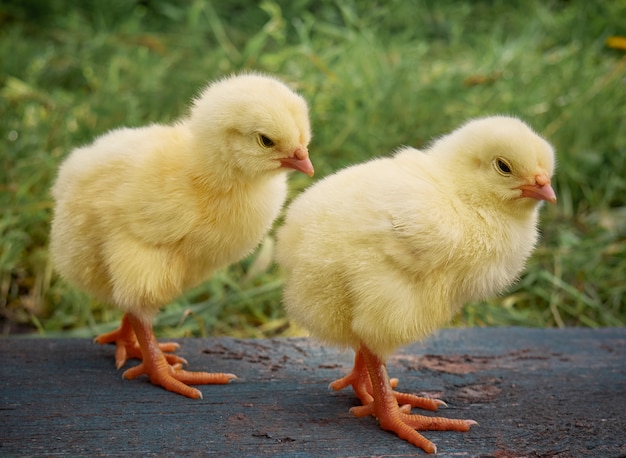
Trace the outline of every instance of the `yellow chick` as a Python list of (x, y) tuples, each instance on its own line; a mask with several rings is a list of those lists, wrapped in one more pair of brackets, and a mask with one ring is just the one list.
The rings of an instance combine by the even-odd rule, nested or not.
[(154, 384), (192, 398), (201, 397), (201, 392), (187, 384), (226, 383), (236, 376), (230, 374), (183, 371), (184, 359), (169, 353), (177, 348), (177, 344), (158, 344), (152, 330), (152, 319), (162, 306), (209, 277), (215, 270), (228, 265), (249, 254), (267, 233), (285, 201), (287, 191), (286, 172), (292, 168), (312, 177), (314, 171), (307, 149), (311, 135), (306, 101), (277, 79), (259, 74), (244, 74), (220, 80), (209, 85), (193, 103), (189, 115), (172, 125), (152, 125), (141, 128), (120, 128), (103, 135), (90, 145), (74, 150), (61, 165), (52, 193), (56, 204), (52, 223), (50, 249), (56, 269), (68, 281), (125, 311), (120, 329), (96, 338), (99, 343), (116, 342), (116, 364), (120, 369), (129, 357), (138, 357), (143, 361), (123, 374), (128, 380), (145, 373)]
[(394, 391), (396, 380), (389, 381), (384, 361), (398, 347), (425, 338), (450, 320), (466, 302), (481, 300), (500, 292), (516, 280), (537, 241), (537, 219), (541, 201), (557, 202), (550, 180), (556, 164), (552, 147), (519, 119), (496, 116), (471, 121), (435, 142), (425, 152), (405, 147), (389, 158), (381, 158), (347, 168), (316, 183), (298, 197), (289, 207), (284, 225), (279, 229), (276, 250), (277, 261), (286, 269), (288, 276), (284, 289), (284, 302), (289, 316), (321, 340), (344, 347), (352, 347), (356, 353), (354, 368), (349, 375), (332, 383), (335, 391), (351, 385), (363, 405), (350, 410), (358, 417), (372, 414), (379, 419), (380, 426), (428, 452), (435, 452), (437, 447), (415, 430), (448, 430), (467, 431), (475, 421), (428, 417), (410, 414), (410, 406), (434, 410), (444, 402)]

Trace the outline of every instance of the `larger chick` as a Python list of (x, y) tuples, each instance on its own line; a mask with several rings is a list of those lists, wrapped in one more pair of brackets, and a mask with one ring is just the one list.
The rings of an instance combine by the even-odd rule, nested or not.
[(287, 315), (323, 341), (354, 349), (356, 353), (354, 368), (349, 375), (330, 384), (336, 390), (351, 385), (363, 405), (350, 410), (357, 416), (374, 415), (382, 427), (428, 452), (436, 452), (436, 447), (415, 430), (449, 430), (466, 431), (476, 422), (410, 415), (410, 406), (436, 410), (443, 402), (394, 391), (396, 380), (389, 381), (385, 366), (385, 359), (398, 347), (425, 338), (447, 322), (466, 302), (481, 300), (500, 292), (517, 279), (537, 240), (537, 219), (541, 201), (557, 202), (550, 182), (555, 162), (552, 146), (518, 119), (496, 116), (471, 121), (434, 143), (424, 152), (404, 147), (394, 155), (347, 168), (318, 182), (298, 197), (289, 207), (284, 224), (278, 232), (277, 260), (288, 272), (284, 293)]
[(122, 367), (128, 357), (138, 357), (143, 361), (123, 374), (130, 379), (145, 373), (154, 384), (192, 398), (201, 397), (201, 392), (187, 384), (226, 383), (236, 376), (230, 374), (183, 371), (181, 365), (185, 360), (167, 352), (176, 350), (177, 344), (158, 344), (152, 330), (153, 317), (161, 307), (188, 289), (207, 279), (215, 270), (237, 261), (251, 252), (270, 228), (287, 196), (286, 172), (292, 168), (313, 176), (307, 148), (311, 135), (306, 101), (277, 79), (259, 74), (245, 74), (224, 79), (209, 85), (194, 102), (189, 115), (173, 125), (153, 125), (141, 128), (122, 128), (105, 134), (90, 145), (74, 150), (62, 164), (52, 191), (56, 203), (51, 232), (51, 254), (57, 269), (65, 279), (124, 310), (125, 314), (119, 329), (96, 339), (99, 343), (116, 342), (116, 366)]

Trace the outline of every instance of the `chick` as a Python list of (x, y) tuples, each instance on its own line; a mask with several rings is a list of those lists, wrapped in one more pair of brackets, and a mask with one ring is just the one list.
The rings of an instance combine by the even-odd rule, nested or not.
[(143, 362), (123, 373), (128, 380), (145, 373), (154, 384), (192, 398), (201, 397), (201, 392), (187, 384), (226, 383), (236, 377), (232, 374), (183, 371), (180, 367), (186, 360), (169, 353), (177, 348), (177, 344), (158, 344), (152, 330), (152, 319), (161, 307), (188, 289), (207, 279), (215, 270), (237, 261), (251, 252), (267, 232), (281, 209), (287, 194), (286, 172), (293, 168), (312, 177), (314, 170), (307, 150), (311, 135), (306, 101), (277, 79), (259, 74), (244, 74), (220, 80), (209, 85), (193, 103), (189, 115), (171, 125), (152, 125), (141, 128), (121, 128), (105, 134), (90, 145), (74, 150), (62, 164), (52, 191), (55, 202), (50, 248), (53, 261), (62, 277), (105, 301), (113, 303), (126, 312), (119, 329), (96, 338), (99, 343), (116, 342), (116, 365), (121, 368), (129, 357), (139, 357)]
[(324, 342), (355, 349), (356, 355), (352, 373), (330, 384), (335, 391), (351, 385), (363, 405), (350, 410), (358, 417), (372, 414), (379, 419), (380, 426), (428, 452), (435, 452), (437, 447), (415, 430), (446, 430), (467, 431), (475, 421), (427, 417), (409, 414), (411, 406), (434, 410), (444, 402), (394, 391), (397, 380), (389, 380), (384, 361), (398, 347), (425, 338), (450, 320), (465, 302), (482, 300), (501, 291), (516, 280), (537, 240), (537, 219), (541, 201), (557, 202), (550, 182), (555, 161), (552, 147), (519, 119), (496, 116), (471, 121), (435, 142), (425, 152), (405, 147), (389, 158), (381, 158), (347, 168), (318, 182), (303, 193), (289, 206), (284, 225), (279, 229), (276, 248), (277, 260), (289, 274), (283, 291), (287, 315)]

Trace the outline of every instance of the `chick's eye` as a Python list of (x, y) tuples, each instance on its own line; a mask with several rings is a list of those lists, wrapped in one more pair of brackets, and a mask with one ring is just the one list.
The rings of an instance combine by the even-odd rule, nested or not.
[(260, 134), (259, 137), (259, 142), (262, 146), (267, 147), (273, 147), (275, 144), (273, 140), (266, 136), (262, 134)]
[(508, 175), (512, 173), (510, 165), (503, 159), (501, 158), (497, 158), (494, 163), (496, 170), (500, 173), (504, 175)]

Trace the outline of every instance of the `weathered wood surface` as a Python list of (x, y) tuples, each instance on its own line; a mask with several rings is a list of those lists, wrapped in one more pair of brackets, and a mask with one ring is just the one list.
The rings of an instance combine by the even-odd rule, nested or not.
[[(228, 385), (200, 387), (205, 398), (193, 401), (151, 385), (146, 379), (123, 380), (113, 364), (113, 346), (100, 346), (87, 340), (35, 339), (0, 339), (0, 455), (111, 455), (115, 456), (182, 455), (307, 457), (312, 456), (402, 456), (425, 455), (413, 446), (378, 427), (374, 418), (354, 418), (347, 410), (356, 403), (352, 391), (329, 392), (328, 383), (349, 371), (353, 356), (305, 339), (248, 340), (222, 339), (182, 339), (180, 354), (189, 360), (189, 369), (235, 372), (240, 378)], [(438, 414), (454, 418), (472, 418), (480, 423), (468, 433), (424, 432), (438, 447), (440, 456), (519, 457), (626, 457), (626, 328), (546, 330), (511, 328), (444, 330), (428, 341), (405, 348), (388, 362), (389, 375), (400, 378), (399, 390), (437, 396), (450, 404)]]

